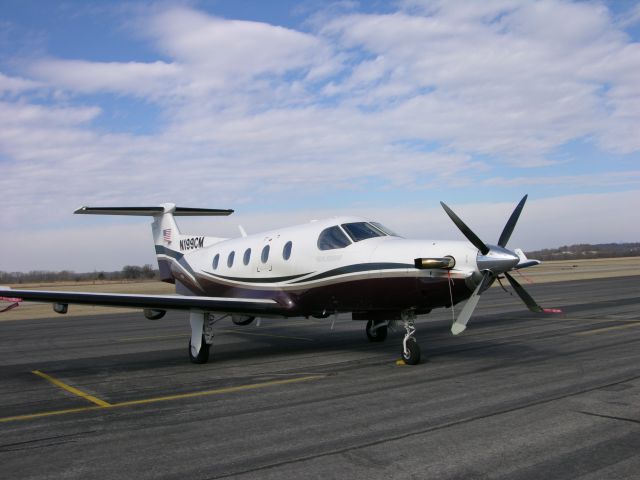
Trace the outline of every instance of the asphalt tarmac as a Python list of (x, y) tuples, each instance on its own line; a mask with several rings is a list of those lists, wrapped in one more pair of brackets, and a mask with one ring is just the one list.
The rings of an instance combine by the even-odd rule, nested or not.
[(183, 314), (171, 314), (159, 321), (147, 321), (140, 313), (0, 322), (0, 479), (88, 478), (273, 479), (291, 478), (436, 479), (508, 478), (512, 479), (640, 479), (640, 276), (527, 286), (530, 292), (543, 306), (563, 308), (563, 314), (531, 314), (513, 297), (495, 287), (485, 293), (467, 331), (457, 338), (450, 334), (451, 310), (443, 310), (420, 319), (416, 336), (428, 360), (418, 366), (397, 366), (402, 336), (400, 328), (381, 344), (367, 342), (363, 324), (340, 316), (331, 330), (332, 319), (262, 320), (260, 326), (239, 327), (223, 320), (219, 325), (209, 364), (191, 365), (187, 358), (188, 321)]

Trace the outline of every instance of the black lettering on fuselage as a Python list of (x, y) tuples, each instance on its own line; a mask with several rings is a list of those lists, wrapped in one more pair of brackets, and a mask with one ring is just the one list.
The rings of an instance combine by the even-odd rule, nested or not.
[(193, 237), (185, 239), (181, 239), (179, 243), (180, 247), (180, 250), (189, 250), (193, 249), (202, 248), (204, 244), (204, 237)]

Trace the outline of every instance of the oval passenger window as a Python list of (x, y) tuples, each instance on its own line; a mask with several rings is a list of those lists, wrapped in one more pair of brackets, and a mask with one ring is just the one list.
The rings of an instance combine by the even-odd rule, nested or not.
[(266, 263), (267, 262), (269, 257), (270, 247), (271, 246), (267, 245), (263, 248), (261, 255), (261, 259), (262, 263)]
[(288, 260), (290, 258), (292, 249), (292, 242), (290, 241), (288, 241), (285, 245), (283, 249), (283, 256), (284, 260)]

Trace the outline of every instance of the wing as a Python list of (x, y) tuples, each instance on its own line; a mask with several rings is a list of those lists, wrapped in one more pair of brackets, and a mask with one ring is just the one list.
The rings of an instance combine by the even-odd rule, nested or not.
[(78, 292), (0, 289), (0, 296), (18, 297), (25, 301), (34, 301), (65, 304), (78, 304), (149, 309), (174, 310), (199, 310), (215, 312), (240, 313), (255, 315), (264, 314), (280, 314), (286, 309), (272, 299), (189, 296), (169, 295), (145, 295)]

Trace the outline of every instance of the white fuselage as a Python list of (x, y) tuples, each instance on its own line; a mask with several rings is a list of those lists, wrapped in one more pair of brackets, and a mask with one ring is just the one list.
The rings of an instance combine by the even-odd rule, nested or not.
[[(387, 302), (389, 294), (404, 298), (400, 303), (391, 301), (385, 308), (429, 310), (435, 307), (450, 304), (453, 292), (449, 291), (446, 298), (435, 298), (421, 290), (436, 285), (457, 284), (454, 304), (469, 295), (474, 286), (467, 283), (477, 270), (476, 259), (478, 250), (466, 241), (409, 240), (378, 230), (379, 236), (357, 240), (348, 230), (363, 224), (371, 225), (368, 220), (358, 217), (336, 217), (233, 239), (206, 238), (182, 235), (177, 245), (180, 254), (171, 258), (159, 254), (159, 259), (171, 260), (171, 271), (177, 281), (191, 293), (247, 297), (280, 295), (282, 301), (292, 303), (292, 314), (317, 314), (336, 311), (351, 311), (383, 308), (383, 302), (376, 301), (382, 296)], [(454, 257), (455, 265), (451, 270), (415, 268), (414, 262), (417, 257)], [(329, 244), (320, 237), (329, 230), (329, 239)], [(342, 243), (334, 241), (336, 236), (342, 237)]]

